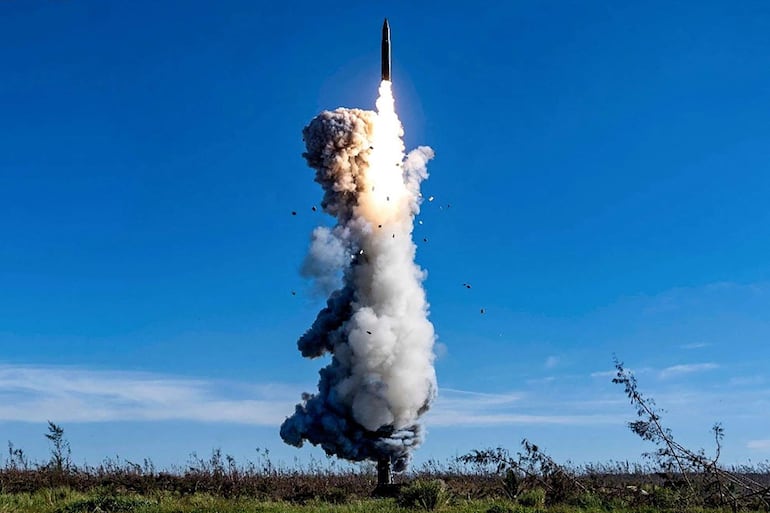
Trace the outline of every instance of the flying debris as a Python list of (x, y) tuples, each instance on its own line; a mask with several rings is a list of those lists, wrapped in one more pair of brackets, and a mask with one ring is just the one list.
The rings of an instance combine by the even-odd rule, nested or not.
[(317, 211), (317, 208), (314, 206), (312, 206), (311, 209), (314, 213), (315, 212)]
[(292, 216), (296, 216), (297, 214), (297, 212), (296, 211), (292, 211), (291, 214)]
[(480, 311), (481, 314), (484, 314), (485, 313), (485, 309), (483, 308), (481, 308)]
[(428, 199), (429, 202), (432, 202), (434, 200), (434, 196), (430, 196)]
[(471, 289), (471, 285), (468, 283), (464, 283), (463, 286), (468, 289)]
[(292, 290), (291, 293), (292, 296), (296, 296), (296, 291)]
[(390, 36), (390, 30), (387, 18), (384, 21), (382, 29), (381, 50), (381, 80), (386, 81), (391, 81), (391, 59)]

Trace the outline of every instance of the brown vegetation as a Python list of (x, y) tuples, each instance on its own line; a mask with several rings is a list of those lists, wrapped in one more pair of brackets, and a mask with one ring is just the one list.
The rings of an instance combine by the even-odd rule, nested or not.
[[(515, 454), (504, 448), (477, 450), (448, 462), (430, 461), (406, 474), (397, 475), (392, 489), (398, 504), (432, 509), (450, 499), (501, 499), (532, 507), (561, 504), (585, 508), (611, 509), (645, 508), (676, 510), (697, 507), (760, 511), (770, 511), (770, 463), (727, 468), (718, 464), (723, 432), (718, 424), (713, 427), (716, 446), (714, 457), (708, 458), (703, 450), (692, 451), (677, 442), (665, 426), (654, 402), (640, 394), (635, 377), (616, 360), (617, 374), (613, 381), (622, 385), (639, 418), (628, 425), (633, 432), (656, 446), (656, 451), (647, 454), (645, 463), (614, 462), (579, 466), (559, 464), (529, 440), (522, 441), (520, 451)], [(202, 493), (223, 498), (252, 498), (266, 501), (343, 503), (372, 496), (377, 484), (375, 464), (365, 464), (345, 469), (312, 461), (308, 468), (289, 469), (275, 467), (267, 450), (257, 450), (258, 461), (239, 464), (216, 448), (206, 460), (193, 454), (186, 467), (158, 471), (149, 459), (140, 464), (108, 460), (97, 466), (78, 466), (72, 463), (69, 447), (61, 427), (49, 421), (47, 438), (51, 445), (50, 461), (32, 464), (21, 449), (9, 442), (8, 453), (0, 472), (0, 494), (31, 493), (47, 489), (63, 488), (81, 492), (97, 492), (111, 496), (126, 494), (150, 495), (164, 492), (184, 496)]]

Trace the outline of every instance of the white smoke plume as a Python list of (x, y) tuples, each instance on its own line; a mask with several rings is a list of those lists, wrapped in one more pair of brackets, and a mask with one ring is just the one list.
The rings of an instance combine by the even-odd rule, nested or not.
[(422, 283), (426, 274), (414, 262), (416, 247), (412, 240), (413, 220), (420, 207), (420, 182), (427, 177), (426, 164), (433, 156), (432, 148), (420, 147), (405, 156), (402, 127), (395, 110), (390, 81), (381, 82), (376, 112), (342, 108), (321, 113), (302, 131), (307, 151), (303, 154), (324, 191), (322, 208), (338, 220), (334, 229), (318, 228), (313, 233), (310, 251), (302, 271), (323, 286), (342, 278), (342, 286), (333, 291), (311, 327), (297, 342), (303, 356), (313, 358), (331, 353), (331, 364), (321, 369), (317, 394), (304, 394), (293, 415), (282, 424), (280, 434), (286, 443), (300, 447), (305, 440), (324, 449), (326, 453), (353, 461), (389, 459), (395, 471), (406, 469), (413, 449), (422, 442), (422, 428), (418, 418), (429, 409), (438, 389), (433, 365), (435, 332), (428, 318), (428, 305)]

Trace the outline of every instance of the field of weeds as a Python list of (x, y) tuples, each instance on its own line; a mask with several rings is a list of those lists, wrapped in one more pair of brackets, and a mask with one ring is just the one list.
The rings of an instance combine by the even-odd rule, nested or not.
[[(401, 510), (394, 499), (354, 499), (340, 504), (316, 500), (300, 503), (277, 501), (244, 497), (240, 498), (228, 498), (202, 493), (187, 495), (159, 492), (145, 496), (136, 494), (113, 495), (97, 492), (83, 493), (64, 488), (41, 490), (32, 494), (25, 493), (0, 495), (0, 512), (37, 513), (126, 512), (149, 513), (202, 513), (206, 512), (233, 513), (261, 512), (270, 513), (301, 512), (384, 512)], [(491, 502), (474, 501), (472, 508), (457, 505), (440, 507), (449, 511), (484, 511), (496, 505)], [(500, 511), (507, 511), (506, 506), (498, 505)]]
[(638, 420), (628, 424), (631, 430), (656, 446), (656, 451), (648, 454), (644, 464), (623, 462), (576, 466), (559, 464), (535, 444), (525, 439), (515, 454), (504, 448), (476, 450), (447, 462), (431, 461), (397, 477), (394, 484), (377, 487), (375, 466), (369, 462), (343, 469), (313, 461), (307, 468), (279, 468), (271, 462), (268, 450), (257, 451), (258, 461), (242, 463), (216, 449), (205, 459), (193, 454), (186, 466), (158, 471), (149, 459), (141, 463), (107, 460), (98, 466), (76, 466), (73, 462), (63, 428), (49, 421), (47, 437), (51, 450), (48, 462), (30, 462), (23, 451), (9, 442), (7, 456), (0, 464), (0, 513), (107, 513), (132, 512), (143, 513), (348, 512), (429, 511), (495, 513), (658, 512), (770, 512), (770, 462), (738, 467), (728, 467), (718, 464), (723, 432), (719, 424), (714, 425), (715, 455), (709, 458), (703, 450), (690, 450), (674, 439), (652, 402), (638, 391), (635, 378), (618, 361), (615, 382), (624, 386), (625, 392), (637, 410)]
[(725, 508), (662, 508), (647, 506), (584, 504), (561, 504), (546, 506), (542, 504), (521, 504), (515, 500), (493, 499), (466, 499), (455, 497), (448, 497), (442, 502), (433, 506), (424, 504), (399, 505), (399, 499), (385, 498), (354, 499), (343, 503), (333, 503), (315, 500), (299, 504), (290, 502), (263, 500), (252, 498), (227, 498), (204, 493), (182, 495), (165, 492), (158, 492), (147, 495), (131, 494), (113, 494), (95, 490), (88, 493), (79, 492), (66, 488), (52, 488), (30, 493), (0, 494), (0, 513), (109, 513), (113, 512), (150, 513), (298, 513), (302, 512), (339, 513), (377, 513), (434, 510), (449, 513), (532, 513), (543, 512), (566, 513), (591, 512), (635, 512), (646, 513), (659, 512), (726, 513), (732, 510)]
[[(386, 489), (377, 489), (374, 469), (369, 464), (345, 471), (323, 468), (296, 470), (277, 468), (265, 457), (258, 463), (239, 464), (215, 450), (208, 459), (193, 459), (186, 468), (173, 471), (156, 471), (148, 461), (143, 464), (107, 462), (95, 467), (75, 467), (64, 457), (60, 468), (55, 457), (49, 462), (33, 465), (17, 458), (8, 460), (0, 472), (0, 513), (98, 513), (121, 512), (153, 513), (306, 512), (346, 512), (429, 511), (494, 513), (559, 512), (768, 511), (765, 495), (759, 495), (738, 505), (715, 493), (706, 475), (689, 475), (690, 487), (686, 486), (680, 476), (656, 472), (654, 468), (623, 463), (567, 468), (551, 462), (549, 467), (535, 462), (548, 457), (530, 447), (515, 459), (503, 449), (478, 451), (447, 463), (430, 462), (406, 475), (397, 476), (397, 483)], [(729, 469), (735, 474), (770, 489), (770, 466)]]

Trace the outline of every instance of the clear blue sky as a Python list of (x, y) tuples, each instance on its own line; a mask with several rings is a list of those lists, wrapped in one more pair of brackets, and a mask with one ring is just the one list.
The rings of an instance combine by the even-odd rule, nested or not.
[(45, 419), (64, 426), (77, 462), (96, 462), (107, 456), (150, 457), (162, 464), (184, 463), (189, 452), (220, 447), (238, 459), (255, 458), (254, 447), (268, 448), (287, 464), (321, 452), (282, 445), (277, 428), (304, 390), (313, 390), (322, 362), (303, 360), (294, 345), (324, 303), (298, 275), (313, 226), (331, 221), (312, 209), (322, 195), (302, 159), (301, 129), (318, 111), (339, 106), (373, 108), (379, 77), (379, 32), (384, 15), (392, 27), (394, 90), (408, 148), (427, 143), (437, 151), (423, 190), (437, 200), (425, 205), (417, 231), (418, 261), (430, 274), (425, 284), (439, 340), (440, 399), (426, 420), (429, 434), (416, 459), (447, 458), (476, 447), (515, 446), (526, 436), (561, 460), (637, 459), (645, 448), (623, 425), (634, 416), (619, 387), (610, 383), (613, 352), (637, 373), (641, 389), (669, 411), (665, 418), (685, 445), (708, 446), (710, 424), (721, 420), (726, 430), (724, 460), (730, 462), (770, 459), (770, 172), (770, 4), (764, 1), (728, 2), (361, 2), (0, 2), (0, 441), (12, 440), (35, 457), (45, 457)]

